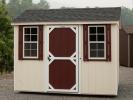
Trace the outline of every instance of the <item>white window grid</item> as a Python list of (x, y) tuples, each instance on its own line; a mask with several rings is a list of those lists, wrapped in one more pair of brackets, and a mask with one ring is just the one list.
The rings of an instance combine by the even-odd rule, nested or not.
[[(38, 47), (39, 35), (38, 37), (39, 31), (39, 27), (37, 26), (27, 26), (23, 27), (23, 59), (24, 58), (29, 58), (33, 59), (38, 58)], [(26, 51), (25, 47), (24, 49), (25, 43), (36, 43), (37, 45), (37, 49), (31, 49), (33, 50), (37, 50), (37, 56), (25, 56), (25, 49)], [(24, 40), (25, 38), (25, 28), (29, 28), (30, 30), (30, 35), (31, 35), (31, 29), (33, 28), (37, 28), (37, 34), (36, 33), (35, 35), (37, 35), (37, 40), (38, 41), (26, 41)], [(30, 36), (30, 40), (31, 40), (31, 36)], [(33, 36), (34, 34), (33, 34), (32, 34)]]
[[(106, 29), (105, 25), (90, 25), (92, 26), (88, 26), (88, 55), (89, 59), (93, 59), (91, 60), (95, 59), (93, 60), (97, 59), (95, 60), (100, 59), (102, 59), (100, 60), (106, 59)], [(104, 57), (91, 57), (90, 54), (90, 44), (93, 43), (103, 43), (104, 45)], [(105, 41), (99, 41), (96, 39), (96, 41), (90, 41), (90, 35), (93, 35), (91, 34), (90, 33), (90, 27), (96, 27), (96, 35), (95, 33), (96, 37), (98, 37), (96, 36), (100, 33), (97, 33), (97, 27), (104, 27), (104, 34), (103, 33), (100, 35), (104, 35), (104, 40)], [(98, 50), (100, 50), (99, 48)]]

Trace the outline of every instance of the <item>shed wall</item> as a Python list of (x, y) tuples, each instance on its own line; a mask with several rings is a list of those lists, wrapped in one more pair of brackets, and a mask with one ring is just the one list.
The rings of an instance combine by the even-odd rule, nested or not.
[[(111, 62), (99, 61), (92, 61), (84, 62), (83, 59), (83, 25), (79, 25), (79, 38), (80, 36), (79, 43), (79, 52), (81, 59), (79, 63), (80, 64), (79, 69), (79, 93), (82, 94), (92, 94), (111, 95), (115, 95), (117, 94), (119, 75), (119, 31), (119, 26), (118, 24), (114, 24), (112, 25), (111, 26), (111, 39), (112, 49), (111, 47), (112, 60)], [(44, 53), (43, 55), (44, 59), (43, 61), (33, 60), (18, 60), (18, 26), (15, 26), (14, 29), (14, 73), (14, 90), (22, 91), (39, 92), (47, 92), (47, 83), (48, 75), (47, 69), (45, 65), (46, 57), (44, 56), (46, 52), (44, 48)], [(44, 41), (46, 41), (47, 40), (44, 35)], [(42, 47), (45, 47), (45, 44), (43, 44), (44, 46)], [(44, 25), (44, 29), (45, 31), (45, 27)]]
[(46, 75), (44, 68), (44, 59), (43, 61), (35, 60), (18, 60), (18, 34), (19, 34), (18, 30), (18, 26), (14, 26), (14, 90), (19, 91), (23, 91), (38, 92), (43, 92), (45, 89), (45, 85), (46, 87), (45, 83)]
[(128, 35), (122, 28), (120, 31), (120, 65), (123, 66), (128, 66)]
[[(119, 27), (116, 23), (115, 25), (111, 25), (111, 41), (112, 49), (111, 47), (112, 60), (111, 62), (101, 61), (83, 61), (83, 59), (82, 59), (81, 64), (81, 71), (80, 82), (81, 80), (80, 86), (81, 86), (80, 90), (82, 94), (101, 94), (116, 95), (117, 93), (118, 85), (119, 81)], [(83, 47), (81, 46), (82, 47), (81, 52), (82, 57), (83, 58)], [(83, 38), (82, 29), (81, 31), (81, 39), (83, 39), (82, 36)], [(83, 45), (83, 40), (82, 43), (81, 41), (82, 45)]]

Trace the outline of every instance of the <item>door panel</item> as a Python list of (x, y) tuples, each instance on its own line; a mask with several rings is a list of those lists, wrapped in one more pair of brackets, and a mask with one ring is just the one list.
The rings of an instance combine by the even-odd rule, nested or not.
[(48, 64), (48, 91), (63, 92), (78, 92), (78, 26), (47, 26), (48, 40), (47, 56)]
[(69, 57), (75, 52), (76, 46), (76, 34), (69, 28), (56, 28), (52, 30), (49, 36), (50, 40), (49, 38), (49, 51), (56, 57)]
[(76, 64), (74, 64), (69, 60), (54, 60), (49, 66), (49, 83), (54, 87), (52, 88), (59, 89), (71, 89), (76, 83), (76, 74), (75, 69), (76, 71), (75, 65)]

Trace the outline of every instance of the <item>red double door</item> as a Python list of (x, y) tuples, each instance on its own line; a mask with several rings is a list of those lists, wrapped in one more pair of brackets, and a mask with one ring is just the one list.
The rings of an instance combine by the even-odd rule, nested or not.
[(47, 51), (48, 72), (48, 91), (63, 92), (78, 92), (78, 73), (79, 59), (78, 50), (79, 52), (78, 44), (79, 32), (78, 26), (75, 25), (71, 26), (65, 26), (59, 25), (61, 26), (47, 26), (47, 31), (48, 47)]

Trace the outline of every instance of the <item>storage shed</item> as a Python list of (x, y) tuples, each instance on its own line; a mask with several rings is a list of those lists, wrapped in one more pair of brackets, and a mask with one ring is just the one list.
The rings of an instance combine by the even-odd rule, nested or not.
[(120, 8), (87, 8), (65, 9), (60, 9), (38, 10), (28, 10), (23, 13), (19, 16), (13, 20), (12, 24), (14, 27), (14, 90), (17, 91), (32, 92), (55, 93), (73, 94), (102, 95), (117, 95), (119, 79), (119, 30)]
[(129, 25), (131, 26), (123, 26), (121, 30), (120, 28), (120, 65), (123, 66), (129, 67), (133, 67), (133, 25)]

